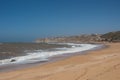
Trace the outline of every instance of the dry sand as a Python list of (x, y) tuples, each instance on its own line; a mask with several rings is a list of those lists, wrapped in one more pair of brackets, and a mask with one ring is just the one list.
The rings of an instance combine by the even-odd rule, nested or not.
[(37, 66), (30, 68), (23, 69), (9, 72), (4, 72), (0, 73), (0, 80), (120, 80), (120, 43), (104, 43), (110, 47), (100, 50), (87, 52), (89, 53), (85, 55), (75, 56), (71, 57), (64, 60), (59, 61), (51, 63), (46, 64), (41, 66)]

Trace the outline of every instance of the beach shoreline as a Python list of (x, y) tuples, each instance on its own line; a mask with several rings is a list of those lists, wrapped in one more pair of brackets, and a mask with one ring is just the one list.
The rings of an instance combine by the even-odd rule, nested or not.
[(20, 69), (21, 70), (16, 70), (8, 72), (0, 72), (0, 80), (120, 80), (119, 74), (120, 72), (120, 61), (119, 63), (120, 57), (120, 53), (119, 46), (120, 48), (120, 43), (103, 43), (108, 46), (106, 47), (108, 48), (104, 48), (99, 50), (94, 50), (86, 52), (88, 54), (82, 55), (78, 55), (74, 56), (50, 63), (42, 65), (39, 65), (28, 68)]
[(30, 68), (36, 66), (41, 66), (52, 63), (62, 60), (75, 56), (85, 55), (86, 54), (90, 51), (94, 51), (99, 50), (106, 48), (107, 48), (107, 46), (103, 44), (94, 44), (98, 46), (92, 49), (79, 52), (76, 52), (71, 54), (69, 53), (55, 56), (51, 57), (49, 57), (47, 61), (41, 61), (32, 63), (28, 63), (24, 64), (25, 63), (21, 64), (14, 64), (10, 65), (12, 64), (8, 65), (1, 65), (0, 67), (0, 71), (1, 73), (4, 72), (2, 73), (6, 72), (10, 72), (15, 70), (19, 70), (27, 68)]

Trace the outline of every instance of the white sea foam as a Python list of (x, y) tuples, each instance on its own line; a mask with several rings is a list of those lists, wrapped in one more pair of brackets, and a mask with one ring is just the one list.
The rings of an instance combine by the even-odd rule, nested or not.
[[(43, 51), (39, 50), (41, 51), (38, 50), (37, 52), (28, 53), (28, 54), (29, 55), (16, 57), (9, 59), (0, 60), (0, 65), (11, 64), (21, 64), (32, 63), (37, 62), (44, 61), (48, 60), (49, 57), (52, 57), (57, 55), (68, 54), (78, 52), (89, 50), (95, 48), (99, 46), (100, 45), (90, 44), (81, 44), (67, 43), (63, 43), (69, 45), (72, 47), (68, 48), (65, 47), (61, 48), (56, 48), (56, 50), (52, 51)], [(61, 44), (60, 42), (59, 44)]]

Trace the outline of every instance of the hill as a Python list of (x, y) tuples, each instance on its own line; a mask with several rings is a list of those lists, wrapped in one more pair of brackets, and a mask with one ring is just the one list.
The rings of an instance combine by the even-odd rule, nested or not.
[(102, 35), (101, 37), (103, 41), (116, 42), (120, 42), (120, 31), (116, 31), (114, 32), (110, 32)]
[(49, 43), (54, 42), (52, 43), (57, 42), (66, 42), (81, 43), (87, 43), (102, 42), (120, 42), (120, 31), (115, 31), (117, 32), (110, 32), (103, 34), (86, 34), (75, 36), (71, 36), (57, 37), (44, 38), (40, 38), (34, 41), (37, 43)]
[(73, 43), (71, 42), (76, 43), (91, 43), (97, 41), (101, 41), (101, 40), (100, 36), (102, 35), (96, 34), (89, 34), (91, 35), (83, 34), (85, 35), (71, 36), (66, 36), (62, 37), (64, 36), (60, 37), (56, 37), (44, 38), (40, 38), (35, 41), (35, 42), (40, 43), (47, 43), (54, 42), (52, 43), (57, 42), (69, 42)]

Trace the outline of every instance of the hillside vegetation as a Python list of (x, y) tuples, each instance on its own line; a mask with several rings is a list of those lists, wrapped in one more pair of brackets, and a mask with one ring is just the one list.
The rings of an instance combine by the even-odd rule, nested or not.
[(116, 42), (120, 42), (120, 31), (115, 31), (117, 32), (110, 32), (102, 35), (101, 37), (103, 41)]

